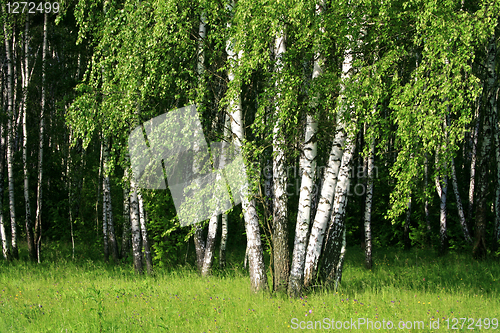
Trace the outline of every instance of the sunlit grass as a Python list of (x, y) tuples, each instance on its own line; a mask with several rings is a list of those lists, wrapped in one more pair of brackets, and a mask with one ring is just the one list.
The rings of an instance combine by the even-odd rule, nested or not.
[[(446, 320), (452, 318), (500, 318), (499, 282), (500, 266), (493, 259), (480, 262), (474, 261), (467, 255), (450, 254), (443, 257), (426, 256), (425, 250), (417, 250), (407, 253), (389, 250), (375, 254), (373, 271), (363, 269), (363, 255), (358, 249), (352, 249), (348, 253), (341, 289), (337, 293), (320, 287), (300, 299), (289, 299), (286, 295), (262, 293), (256, 295), (251, 292), (249, 279), (245, 270), (230, 267), (224, 272), (215, 272), (215, 276), (204, 280), (189, 268), (157, 271), (154, 277), (135, 275), (129, 265), (116, 267), (88, 260), (48, 262), (37, 265), (22, 261), (11, 264), (0, 262), (0, 332), (237, 332), (273, 332), (294, 331), (292, 319), (306, 327), (309, 322), (320, 321), (325, 329), (323, 317), (342, 322), (364, 318), (374, 321), (392, 321), (396, 329), (400, 321), (423, 321), (426, 328), (417, 331), (439, 331), (429, 329), (429, 322), (440, 321), (440, 331), (447, 331)], [(360, 333), (372, 330), (356, 327)], [(467, 323), (463, 329), (454, 331), (466, 331)], [(416, 331), (408, 328), (402, 331)]]

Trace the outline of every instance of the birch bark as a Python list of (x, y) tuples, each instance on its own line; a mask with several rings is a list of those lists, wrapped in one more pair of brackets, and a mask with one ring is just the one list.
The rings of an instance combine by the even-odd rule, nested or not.
[(42, 262), (41, 261), (40, 255), (41, 249), (42, 225), (42, 215), (43, 194), (42, 190), (43, 172), (43, 159), (44, 137), (45, 126), (44, 122), (46, 103), (46, 65), (47, 49), (48, 27), (48, 14), (45, 12), (44, 17), (42, 51), (42, 70), (41, 93), (41, 109), (40, 113), (39, 136), (38, 166), (37, 195), (37, 199), (35, 223), (35, 244), (37, 253), (38, 263)]
[(24, 186), (23, 190), (25, 203), (25, 219), (26, 233), (29, 257), (31, 261), (36, 261), (36, 251), (33, 237), (33, 226), (31, 212), (31, 206), (29, 192), (29, 185), (28, 158), (28, 152), (27, 141), (28, 137), (27, 128), (27, 109), (28, 87), (30, 78), (29, 67), (29, 16), (26, 16), (25, 28), (23, 40), (24, 44), (24, 58), (21, 66), (22, 70), (22, 97), (21, 104), (23, 136), (22, 141), (22, 146)]
[(130, 182), (131, 193), (130, 200), (130, 212), (131, 222), (132, 242), (133, 256), (134, 268), (136, 273), (143, 273), (143, 263), (141, 251), (141, 235), (140, 218), (138, 198), (138, 190), (132, 175)]
[(327, 168), (324, 174), (323, 184), (317, 209), (308, 242), (304, 270), (304, 285), (306, 288), (311, 286), (316, 276), (318, 261), (320, 256), (327, 225), (330, 218), (333, 200), (337, 183), (340, 166), (343, 153), (343, 146), (346, 138), (346, 134), (342, 125), (338, 127), (336, 136), (335, 136), (330, 154)]
[(2, 244), (2, 253), (5, 260), (9, 261), (9, 251), (6, 231), (5, 226), (5, 222), (3, 208), (4, 181), (4, 177), (5, 145), (5, 140), (4, 136), (5, 132), (3, 122), (0, 121), (0, 237)]
[[(281, 93), (279, 92), (281, 79), (276, 84), (278, 91), (276, 98), (275, 123), (273, 130), (273, 190), (274, 194), (273, 199), (273, 257), (274, 273), (273, 290), (278, 291), (287, 290), (288, 278), (290, 270), (288, 240), (287, 215), (287, 196), (286, 192), (287, 180), (287, 176), (285, 168), (286, 158), (283, 148), (285, 143), (282, 133), (282, 122), (280, 113)], [(286, 50), (285, 42), (287, 38), (282, 30), (275, 40), (276, 71), (279, 76), (283, 68), (282, 58)]]
[[(245, 223), (245, 227), (247, 238), (247, 243), (249, 263), (249, 270), (252, 290), (256, 292), (262, 290), (268, 289), (267, 280), (263, 257), (263, 253), (260, 234), (258, 217), (256, 207), (255, 199), (251, 197), (248, 179), (240, 192), (242, 200), (242, 206)], [(230, 99), (228, 110), (231, 120), (231, 128), (232, 134), (236, 148), (241, 152), (244, 139), (244, 133), (241, 98), (240, 93), (238, 93), (235, 99)], [(226, 47), (227, 58), (230, 63), (230, 68), (228, 72), (228, 78), (231, 83), (235, 78), (233, 68), (238, 61), (238, 57), (233, 49), (233, 42), (229, 40)], [(233, 2), (231, 7), (235, 6)], [(244, 171), (246, 175), (246, 170), (242, 170)]]
[(7, 168), (8, 178), (9, 200), (10, 221), (11, 229), (11, 244), (12, 256), (14, 259), (18, 259), (17, 233), (17, 226), (15, 210), (14, 179), (13, 165), (14, 161), (13, 153), (14, 147), (14, 128), (13, 124), (14, 118), (14, 106), (13, 71), (13, 62), (11, 44), (11, 37), (7, 30), (7, 23), (4, 21), (4, 39), (6, 52), (7, 72), (7, 111), (8, 115), (7, 122)]
[(122, 237), (121, 256), (122, 260), (128, 256), (130, 249), (130, 238), (131, 232), (130, 227), (131, 229), (130, 220), (130, 190), (128, 186), (124, 183), (123, 194), (123, 230)]
[(148, 238), (147, 227), (147, 223), (146, 225), (147, 220), (146, 211), (145, 212), (143, 197), (140, 191), (138, 191), (137, 196), (139, 207), (140, 234), (142, 238), (142, 244), (144, 251), (144, 260), (146, 264), (147, 273), (152, 275), (153, 271), (152, 257)]
[(370, 146), (370, 150), (367, 163), (367, 184), (365, 204), (364, 224), (365, 240), (365, 266), (368, 270), (372, 268), (372, 244), (371, 227), (372, 203), (374, 183), (374, 163), (375, 143), (375, 139), (372, 139)]

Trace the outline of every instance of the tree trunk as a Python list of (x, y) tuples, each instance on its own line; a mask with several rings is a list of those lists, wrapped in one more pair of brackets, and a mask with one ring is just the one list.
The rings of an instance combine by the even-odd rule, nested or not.
[(136, 273), (143, 273), (143, 266), (141, 250), (141, 235), (140, 218), (137, 188), (135, 181), (131, 175), (130, 184), (131, 193), (130, 200), (130, 211), (131, 223), (132, 241), (132, 245), (134, 268)]
[(317, 122), (312, 115), (306, 115), (306, 128), (305, 133), (304, 148), (300, 158), (300, 164), (302, 175), (301, 185), (299, 197), (298, 210), (291, 269), (290, 273), (288, 293), (291, 297), (298, 297), (301, 292), (303, 282), (305, 261), (311, 214), (311, 203), (314, 190), (316, 174), (316, 166), (317, 144), (315, 139), (315, 135), (317, 131)]
[(5, 222), (3, 208), (4, 174), (5, 141), (4, 136), (5, 132), (4, 129), (4, 125), (2, 121), (0, 121), (0, 236), (2, 244), (2, 252), (4, 259), (8, 261), (10, 259), (9, 256), (7, 236), (5, 226)]
[(497, 52), (494, 37), (489, 42), (486, 62), (487, 76), (486, 88), (487, 92), (486, 104), (484, 110), (483, 123), (483, 127), (482, 131), (483, 135), (481, 149), (479, 172), (479, 179), (478, 183), (479, 189), (477, 197), (478, 201), (475, 230), (475, 240), (473, 248), (473, 255), (477, 258), (483, 258), (487, 255), (486, 236), (485, 232), (487, 219), (486, 213), (488, 209), (487, 207), (488, 177), (488, 165), (491, 147), (492, 123), (493, 112), (497, 110), (495, 95), (495, 86), (497, 78), (495, 69)]
[(222, 214), (221, 223), (221, 238), (219, 256), (219, 267), (220, 269), (224, 269), (226, 265), (226, 249), (227, 245), (228, 225), (228, 216), (227, 212)]
[(9, 199), (10, 222), (11, 226), (11, 239), (12, 257), (18, 260), (17, 231), (17, 226), (15, 210), (14, 179), (14, 172), (13, 167), (14, 159), (13, 155), (14, 145), (14, 102), (13, 75), (14, 77), (13, 68), (13, 62), (10, 36), (7, 30), (6, 22), (4, 22), (4, 36), (6, 52), (7, 72), (7, 111), (8, 115), (7, 124), (7, 161), (8, 177)]
[(411, 216), (412, 208), (412, 204), (411, 191), (408, 197), (408, 201), (407, 205), (405, 221), (403, 233), (403, 238), (404, 250), (408, 251), (411, 247), (410, 232)]
[(110, 251), (114, 262), (117, 264), (119, 260), (118, 249), (114, 226), (111, 197), (111, 188), (109, 172), (109, 162), (110, 148), (109, 139), (106, 138), (104, 142), (104, 162), (103, 169), (104, 167), (103, 188), (103, 226), (104, 244), (104, 248), (105, 260), (108, 261), (109, 251)]
[[(306, 117), (306, 124), (303, 150), (301, 154), (299, 163), (302, 174), (298, 206), (297, 222), (296, 223), (294, 244), (289, 282), (288, 294), (292, 297), (297, 297), (301, 294), (304, 278), (304, 273), (309, 232), (313, 210), (313, 202), (317, 195), (315, 195), (316, 168), (317, 146), (316, 138), (317, 128), (317, 122), (313, 115), (308, 114)], [(319, 51), (315, 56), (313, 67), (312, 80), (318, 79), (323, 72), (322, 63), (324, 60)], [(320, 16), (323, 10), (324, 5), (324, 1), (320, 1), (316, 6), (316, 15)], [(316, 108), (319, 100), (319, 96), (312, 96), (312, 107)], [(324, 29), (321, 25), (319, 29), (321, 35), (324, 33)]]
[(368, 270), (372, 268), (372, 247), (371, 226), (372, 204), (373, 193), (374, 183), (374, 163), (375, 143), (375, 139), (372, 139), (370, 146), (370, 150), (369, 155), (367, 159), (367, 184), (365, 204), (364, 224), (365, 240), (364, 242), (365, 246), (365, 266)]
[(202, 268), (201, 271), (201, 275), (205, 277), (209, 275), (212, 267), (213, 257), (214, 256), (215, 240), (217, 228), (218, 219), (218, 215), (214, 214), (211, 218), (209, 222), (208, 232), (207, 237)]
[(456, 169), (455, 165), (454, 158), (451, 159), (452, 182), (453, 190), (455, 195), (460, 222), (464, 236), (465, 240), (469, 243), (473, 242), (472, 241), (466, 222), (461, 199), (458, 187), (458, 183), (456, 173)]
[(131, 232), (130, 227), (131, 229), (130, 220), (130, 191), (129, 187), (125, 183), (123, 190), (123, 230), (122, 237), (121, 258), (126, 259), (129, 253), (130, 249), (130, 238)]
[(44, 15), (42, 55), (42, 71), (41, 94), (41, 109), (40, 113), (39, 136), (38, 166), (37, 196), (37, 204), (35, 222), (35, 244), (37, 253), (38, 263), (42, 262), (41, 261), (40, 255), (41, 249), (42, 225), (42, 205), (43, 201), (42, 192), (43, 170), (43, 159), (44, 137), (44, 120), (46, 104), (46, 61), (47, 49), (48, 27), (48, 15), (46, 12)]
[(26, 19), (24, 37), (24, 60), (22, 64), (22, 102), (21, 100), (22, 116), (23, 137), (22, 146), (23, 166), (24, 184), (25, 214), (26, 233), (29, 257), (31, 261), (36, 261), (36, 250), (34, 242), (33, 228), (29, 190), (28, 155), (27, 139), (28, 135), (27, 130), (27, 105), (29, 77), (30, 76), (29, 69), (29, 18), (27, 15)]
[(324, 175), (323, 184), (317, 210), (311, 231), (307, 248), (304, 271), (304, 287), (310, 287), (316, 275), (318, 262), (320, 256), (327, 225), (330, 218), (332, 206), (340, 168), (343, 152), (342, 148), (346, 137), (346, 133), (343, 129), (343, 124), (337, 130), (329, 157), (328, 165)]
[(424, 196), (425, 194), (424, 210), (426, 226), (427, 230), (426, 231), (426, 241), (428, 245), (430, 245), (431, 239), (431, 230), (429, 208), (429, 201), (427, 193), (428, 183), (428, 155), (426, 151), (425, 155), (424, 166)]
[[(244, 185), (240, 192), (242, 202), (242, 206), (245, 223), (245, 229), (247, 237), (247, 242), (249, 262), (250, 269), (249, 270), (252, 290), (256, 292), (268, 288), (263, 256), (258, 217), (256, 210), (255, 198), (251, 198), (251, 194), (249, 190), (249, 183), (247, 179)], [(241, 97), (239, 92), (236, 99), (229, 102), (229, 111), (231, 119), (231, 128), (232, 134), (236, 148), (241, 152), (244, 139), (244, 132), (242, 112)], [(228, 57), (228, 61), (237, 61), (238, 58), (234, 51), (231, 41), (229, 41), (226, 48), (226, 52)], [(228, 78), (230, 82), (234, 81), (234, 74), (231, 66), (228, 72)], [(246, 167), (243, 171), (246, 176)]]
[(150, 276), (153, 272), (152, 257), (148, 238), (146, 222), (147, 222), (146, 213), (144, 206), (143, 198), (141, 192), (139, 191), (137, 196), (138, 198), (139, 208), (140, 226), (142, 239), (142, 243), (144, 250), (144, 259), (146, 264), (147, 272)]
[(477, 150), (479, 133), (481, 114), (480, 110), (481, 100), (478, 101), (478, 106), (476, 114), (476, 124), (474, 128), (473, 137), (471, 157), (470, 172), (469, 188), (468, 199), (468, 209), (467, 222), (470, 223), (472, 219), (474, 208), (475, 179), (476, 172), (477, 154)]
[[(440, 237), (440, 253), (441, 255), (445, 253), (447, 249), (447, 225), (446, 208), (447, 191), (448, 179), (447, 175), (442, 176), (442, 180), (438, 173), (435, 178), (435, 183), (437, 192), (440, 199), (440, 227), (439, 231)], [(436, 168), (439, 172), (440, 167), (439, 164), (439, 159), (438, 157), (439, 151), (436, 151)]]
[[(273, 228), (272, 232), (274, 273), (273, 276), (273, 289), (276, 291), (282, 291), (287, 289), (289, 272), (290, 272), (287, 219), (287, 195), (286, 191), (287, 181), (287, 174), (285, 168), (286, 159), (284, 149), (285, 144), (284, 139), (280, 134), (283, 132), (280, 111), (281, 95), (280, 90), (280, 81), (276, 84), (278, 91), (276, 98), (275, 123), (273, 130), (273, 190), (274, 194), (273, 199)], [(277, 36), (275, 46), (276, 68), (278, 76), (282, 69), (282, 57), (286, 50), (285, 43), (286, 36), (281, 31), (281, 35)]]
[(345, 217), (346, 207), (348, 200), (348, 193), (350, 180), (349, 176), (352, 166), (352, 158), (355, 148), (355, 142), (356, 134), (350, 133), (346, 139), (345, 149), (343, 154), (332, 208), (331, 216), (322, 256), (322, 262), (320, 274), (320, 278), (329, 282), (340, 281), (343, 261), (343, 254), (342, 249), (345, 245), (343, 239), (343, 234), (345, 231)]
[(497, 250), (500, 245), (500, 116), (498, 113), (498, 108), (499, 96), (500, 88), (497, 88), (496, 97), (496, 101), (495, 105), (496, 109), (494, 114), (497, 115), (495, 123), (495, 133), (494, 135), (495, 139), (496, 165), (496, 176), (497, 180), (495, 196), (495, 242), (496, 240), (495, 247)]

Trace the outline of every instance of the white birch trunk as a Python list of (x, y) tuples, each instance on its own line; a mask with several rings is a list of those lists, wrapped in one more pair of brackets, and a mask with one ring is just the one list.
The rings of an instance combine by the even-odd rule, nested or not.
[[(107, 263), (109, 260), (109, 248), (108, 231), (107, 229), (108, 225), (107, 220), (108, 222), (108, 197), (107, 193), (109, 190), (107, 187), (110, 181), (106, 182), (107, 177), (106, 174), (106, 157), (104, 157), (104, 173), (102, 185), (103, 191), (103, 199), (102, 212), (103, 220), (102, 224), (103, 240), (103, 249), (104, 259)], [(103, 149), (106, 151), (106, 148)], [(106, 155), (106, 152), (103, 154)]]
[(306, 115), (306, 125), (304, 145), (304, 150), (300, 158), (300, 165), (302, 173), (301, 185), (299, 197), (297, 221), (296, 226), (291, 270), (290, 274), (289, 283), (288, 294), (293, 297), (298, 297), (301, 292), (303, 282), (305, 261), (307, 245), (307, 237), (309, 232), (312, 198), (315, 184), (316, 172), (316, 166), (317, 144), (314, 137), (317, 131), (317, 122), (312, 115)]
[(341, 125), (337, 130), (329, 157), (328, 165), (324, 175), (322, 188), (317, 210), (312, 227), (307, 248), (304, 270), (304, 286), (307, 287), (311, 286), (316, 275), (318, 262), (320, 255), (326, 230), (331, 213), (332, 206), (343, 152), (342, 148), (346, 139), (346, 135)]
[(3, 122), (0, 122), (0, 239), (2, 243), (2, 253), (5, 260), (9, 260), (8, 245), (3, 209), (3, 204), (4, 182), (4, 157), (5, 145), (4, 132), (5, 134)]
[(460, 222), (464, 236), (465, 240), (469, 243), (473, 242), (472, 241), (466, 222), (462, 203), (458, 187), (458, 183), (456, 175), (456, 169), (455, 165), (454, 158), (452, 158), (451, 163), (452, 178), (452, 182), (453, 190), (455, 195)]
[(13, 153), (14, 147), (14, 128), (13, 124), (14, 118), (14, 98), (13, 79), (14, 75), (13, 70), (13, 62), (11, 45), (11, 41), (6, 26), (7, 22), (4, 22), (4, 38), (6, 51), (7, 73), (7, 111), (8, 115), (7, 124), (7, 168), (8, 178), (9, 200), (10, 221), (11, 229), (11, 242), (12, 256), (14, 259), (18, 259), (17, 233), (17, 226), (15, 210), (14, 179), (13, 165), (14, 161)]
[(365, 244), (365, 266), (368, 270), (372, 268), (372, 246), (371, 225), (372, 207), (372, 203), (374, 183), (374, 163), (375, 143), (375, 139), (372, 139), (370, 146), (370, 150), (369, 155), (367, 159), (367, 185), (365, 203), (364, 222)]
[[(205, 252), (206, 246), (205, 240), (203, 236), (203, 222), (199, 222), (193, 227), (195, 228), (194, 239), (195, 249), (197, 260), (196, 262), (198, 271), (200, 274), (202, 273), (205, 256)], [(200, 19), (198, 34), (199, 34), (197, 56), (197, 72), (200, 79), (199, 85), (202, 85), (203, 80), (202, 80), (204, 72), (204, 53), (203, 40), (206, 35), (206, 25), (204, 21), (204, 15), (202, 12)], [(193, 174), (198, 174), (200, 167), (196, 161), (193, 164)], [(199, 149), (196, 141), (194, 144), (194, 151), (198, 153)]]
[(146, 222), (146, 213), (144, 208), (144, 204), (142, 195), (140, 191), (138, 191), (137, 197), (139, 205), (139, 212), (140, 228), (142, 239), (142, 243), (144, 251), (144, 260), (146, 264), (147, 273), (152, 274), (153, 272), (152, 257), (148, 237)]
[(140, 218), (138, 198), (138, 190), (132, 175), (130, 182), (131, 193), (130, 200), (130, 212), (131, 222), (132, 242), (133, 256), (134, 268), (136, 273), (143, 273), (143, 265), (141, 249), (141, 235)]
[[(313, 115), (306, 115), (306, 125), (303, 151), (300, 157), (299, 165), (302, 173), (299, 197), (297, 220), (296, 224), (294, 244), (289, 282), (288, 294), (292, 297), (298, 297), (301, 293), (304, 276), (304, 272), (309, 231), (311, 222), (312, 208), (316, 177), (316, 167), (317, 145), (315, 137), (317, 130), (317, 122)], [(312, 81), (321, 76), (323, 70), (321, 66), (323, 59), (320, 53), (316, 53), (313, 66)], [(322, 13), (324, 2), (320, 1), (316, 6), (316, 14), (318, 17)], [(318, 96), (313, 96), (313, 107), (317, 107), (317, 102)], [(320, 26), (320, 32), (324, 34), (324, 29)]]
[(203, 264), (201, 272), (201, 275), (205, 277), (209, 275), (212, 267), (213, 257), (215, 245), (215, 240), (217, 228), (218, 219), (218, 215), (213, 214), (209, 222), (208, 232), (207, 237), (205, 250)]
[[(321, 195), (308, 243), (304, 273), (304, 287), (310, 287), (316, 276), (317, 269), (327, 225), (330, 219), (334, 201), (334, 195), (336, 196), (337, 181), (339, 178), (339, 171), (341, 163), (344, 154), (341, 148), (346, 140), (346, 149), (348, 152), (353, 144), (352, 138), (346, 138), (347, 135), (345, 130), (346, 125), (344, 121), (342, 112), (345, 111), (346, 106), (344, 105), (343, 96), (344, 86), (343, 82), (350, 76), (350, 72), (352, 68), (352, 58), (351, 51), (349, 48), (345, 53), (342, 67), (341, 82), (341, 95), (339, 98), (339, 112), (337, 116), (337, 131), (329, 157), (328, 168), (325, 173)], [(350, 164), (351, 156), (348, 156)]]
[[(448, 179), (446, 175), (441, 178), (437, 173), (435, 179), (435, 183), (437, 192), (440, 199), (440, 227), (439, 231), (440, 237), (440, 253), (444, 253), (446, 251), (447, 241), (447, 228), (446, 207), (447, 191)], [(439, 160), (438, 156), (439, 152), (437, 150), (436, 155), (436, 168), (439, 172), (440, 167), (439, 164)]]
[(26, 233), (29, 257), (31, 261), (36, 261), (36, 252), (33, 237), (33, 227), (31, 213), (31, 206), (29, 192), (29, 183), (28, 162), (27, 160), (28, 156), (27, 137), (28, 139), (27, 126), (27, 102), (28, 94), (29, 72), (29, 19), (27, 15), (26, 19), (24, 37), (24, 60), (21, 65), (22, 69), (22, 100), (20, 105), (22, 114), (22, 127), (23, 131), (22, 142), (23, 172), (24, 179), (23, 180), (24, 186), (23, 190), (25, 203), (25, 219)]
[(352, 158), (354, 151), (356, 134), (350, 133), (346, 139), (346, 144), (341, 163), (335, 194), (329, 226), (322, 255), (323, 261), (320, 273), (321, 278), (325, 278), (330, 281), (335, 281), (340, 280), (339, 274), (341, 274), (342, 266), (342, 239), (345, 226), (344, 220), (346, 207), (348, 200), (348, 193), (350, 181), (350, 174), (352, 166)]
[[(273, 199), (273, 257), (274, 273), (273, 290), (278, 291), (287, 289), (289, 272), (290, 272), (289, 263), (288, 232), (287, 223), (287, 198), (286, 187), (288, 182), (285, 168), (286, 158), (283, 148), (285, 144), (284, 139), (281, 134), (283, 131), (280, 110), (281, 97), (280, 86), (281, 79), (276, 85), (278, 92), (276, 97), (275, 122), (273, 129), (273, 190), (274, 194)], [(275, 46), (276, 68), (278, 76), (283, 68), (282, 59), (283, 55), (286, 51), (285, 41), (286, 37), (283, 31), (276, 37)]]
[(427, 194), (428, 182), (428, 155), (429, 154), (425, 153), (424, 168), (424, 189), (425, 197), (424, 208), (425, 218), (427, 230), (427, 241), (430, 242), (431, 228), (430, 224), (429, 209), (429, 202)]
[(221, 223), (221, 238), (219, 254), (219, 267), (220, 269), (224, 269), (226, 265), (226, 249), (227, 245), (228, 223), (228, 216), (227, 212), (222, 214)]
[(130, 238), (131, 232), (130, 227), (131, 229), (130, 220), (130, 193), (128, 185), (124, 185), (123, 192), (123, 228), (122, 237), (121, 258), (123, 259), (127, 257), (129, 253), (130, 247)]
[(41, 262), (40, 254), (41, 250), (42, 222), (42, 216), (41, 218), (43, 199), (42, 194), (43, 168), (43, 157), (44, 135), (44, 122), (46, 103), (46, 59), (47, 53), (48, 23), (48, 14), (45, 12), (44, 17), (42, 50), (42, 71), (41, 94), (41, 109), (40, 113), (39, 136), (38, 166), (37, 195), (37, 201), (35, 221), (35, 244), (37, 253), (38, 263)]
[(468, 197), (468, 210), (467, 221), (471, 221), (473, 213), (474, 207), (475, 180), (476, 169), (477, 157), (477, 151), (479, 132), (481, 115), (480, 108), (481, 101), (478, 101), (478, 106), (476, 114), (476, 124), (474, 128), (473, 137), (471, 157), (470, 172), (469, 188)]
[(104, 242), (105, 260), (107, 261), (109, 256), (109, 252), (111, 252), (112, 259), (117, 264), (119, 260), (117, 242), (114, 227), (113, 214), (112, 209), (111, 186), (109, 172), (110, 164), (110, 143), (108, 138), (104, 138), (103, 164), (104, 173), (103, 180), (103, 230)]
[[(267, 278), (264, 264), (258, 217), (256, 210), (255, 198), (251, 198), (251, 194), (249, 190), (249, 183), (247, 179), (241, 191), (242, 206), (245, 223), (245, 227), (247, 238), (247, 243), (249, 263), (249, 271), (252, 290), (256, 292), (267, 289)], [(233, 135), (234, 143), (237, 149), (241, 151), (244, 138), (244, 132), (241, 99), (240, 92), (235, 99), (231, 100), (229, 104), (229, 112), (231, 119), (231, 130)], [(226, 49), (228, 60), (231, 64), (228, 74), (228, 78), (231, 83), (234, 79), (233, 67), (238, 58), (233, 50), (232, 44), (229, 40)], [(242, 170), (244, 171), (246, 175), (246, 170)]]

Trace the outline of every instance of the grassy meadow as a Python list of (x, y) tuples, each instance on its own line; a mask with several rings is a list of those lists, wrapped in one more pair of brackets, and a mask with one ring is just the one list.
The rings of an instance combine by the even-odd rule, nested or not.
[[(392, 331), (413, 332), (482, 331), (500, 331), (500, 325), (493, 318), (500, 319), (500, 266), (496, 257), (480, 262), (471, 259), (469, 255), (453, 253), (440, 257), (421, 249), (404, 252), (397, 250), (379, 250), (374, 253), (374, 268), (371, 272), (363, 268), (363, 254), (359, 248), (348, 249), (342, 284), (337, 293), (321, 287), (311, 291), (304, 298), (290, 299), (284, 294), (252, 293), (247, 272), (240, 267), (229, 267), (224, 271), (215, 271), (213, 277), (206, 279), (199, 277), (193, 269), (183, 267), (176, 269), (158, 269), (153, 276), (138, 276), (134, 274), (130, 264), (116, 266), (85, 258), (74, 261), (55, 255), (39, 265), (22, 260), (12, 263), (0, 262), (0, 332), (278, 332), (313, 331), (306, 326), (315, 324), (318, 331), (336, 330), (361, 332), (388, 331), (389, 320), (394, 324)], [(470, 319), (464, 326), (459, 318), (474, 318), (472, 327)], [(350, 326), (351, 319), (356, 323), (354, 328)], [(418, 322), (423, 322), (424, 326), (418, 329)]]

